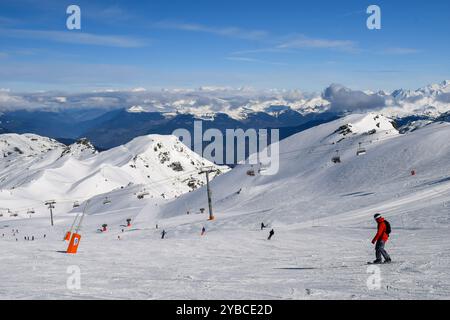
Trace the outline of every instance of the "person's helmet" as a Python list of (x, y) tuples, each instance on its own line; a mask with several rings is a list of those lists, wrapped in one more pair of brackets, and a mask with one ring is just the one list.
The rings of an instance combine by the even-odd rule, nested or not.
[(377, 220), (377, 219), (382, 217), (380, 213), (376, 213), (374, 216), (374, 219)]

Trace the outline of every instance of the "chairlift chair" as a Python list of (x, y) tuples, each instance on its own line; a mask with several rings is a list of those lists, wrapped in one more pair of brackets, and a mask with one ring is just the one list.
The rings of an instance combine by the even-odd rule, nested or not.
[(267, 171), (269, 166), (267, 163), (260, 163), (260, 167), (258, 171), (259, 173)]
[(363, 143), (359, 142), (359, 147), (358, 147), (356, 155), (358, 156), (365, 155), (367, 152), (365, 148), (361, 146), (363, 145), (361, 144)]
[(149, 195), (149, 192), (142, 192), (138, 194), (137, 197), (138, 199), (142, 199), (146, 196)]
[(341, 159), (339, 154), (339, 150), (336, 150), (336, 155), (332, 157), (332, 160), (331, 161), (336, 164), (339, 163), (341, 163)]

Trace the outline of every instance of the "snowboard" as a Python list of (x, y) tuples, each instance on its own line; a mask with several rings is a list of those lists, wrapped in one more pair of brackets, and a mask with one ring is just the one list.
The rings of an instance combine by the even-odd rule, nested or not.
[(385, 265), (394, 264), (397, 262), (392, 261), (390, 262), (375, 263), (373, 262), (367, 262), (367, 265)]

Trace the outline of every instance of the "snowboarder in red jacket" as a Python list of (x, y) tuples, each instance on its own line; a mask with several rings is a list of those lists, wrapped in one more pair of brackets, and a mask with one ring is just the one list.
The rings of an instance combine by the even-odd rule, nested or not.
[(372, 244), (376, 244), (375, 248), (376, 254), (376, 260), (372, 263), (377, 264), (382, 264), (382, 257), (385, 259), (384, 263), (390, 263), (391, 259), (389, 255), (386, 251), (384, 247), (389, 238), (389, 234), (385, 231), (387, 230), (385, 220), (379, 213), (378, 213), (373, 216), (378, 225), (377, 232), (375, 236), (372, 241)]

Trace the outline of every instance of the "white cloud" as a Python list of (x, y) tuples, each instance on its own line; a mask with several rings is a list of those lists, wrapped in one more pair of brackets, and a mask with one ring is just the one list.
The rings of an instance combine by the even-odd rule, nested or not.
[(252, 40), (259, 40), (267, 37), (268, 33), (263, 30), (248, 30), (240, 28), (234, 27), (212, 27), (200, 24), (173, 22), (163, 21), (155, 24), (156, 27), (166, 29), (170, 29), (186, 31), (199, 32), (208, 33), (218, 35), (238, 38)]
[(287, 41), (277, 46), (277, 48), (284, 49), (300, 49), (304, 48), (317, 49), (333, 49), (335, 50), (352, 52), (359, 50), (356, 42), (349, 40), (335, 40), (329, 39), (311, 38), (301, 35)]
[(39, 30), (17, 29), (0, 29), (0, 35), (7, 37), (44, 40), (56, 42), (68, 43), (72, 44), (93, 45), (101, 46), (122, 47), (126, 48), (141, 47), (145, 46), (147, 43), (145, 40), (136, 38), (119, 36), (117, 35), (99, 35), (85, 32), (65, 31)]
[(246, 57), (232, 56), (231, 57), (227, 57), (226, 59), (231, 61), (246, 62), (256, 63), (274, 65), (286, 65), (285, 63), (268, 61), (264, 60)]
[(198, 110), (206, 108), (211, 111), (234, 110), (252, 104), (256, 101), (278, 101), (279, 98), (288, 101), (294, 96), (290, 91), (261, 91), (252, 89), (212, 87), (203, 87), (198, 89), (181, 90), (142, 91), (126, 90), (108, 90), (92, 92), (71, 93), (65, 92), (48, 92), (26, 93), (0, 92), (0, 110), (29, 109), (38, 109), (53, 110), (67, 108), (104, 108), (108, 109), (119, 108), (126, 108), (137, 106), (149, 111), (161, 111), (172, 112), (179, 109)]
[(32, 106), (26, 98), (20, 95), (17, 95), (13, 94), (8, 90), (0, 90), (0, 108), (2, 109), (29, 108)]
[(322, 97), (331, 103), (331, 108), (335, 111), (352, 111), (359, 110), (380, 109), (386, 105), (385, 97), (380, 96), (376, 94), (365, 93), (365, 92), (356, 90), (352, 90), (341, 85), (337, 84), (333, 84), (324, 90)]
[(65, 103), (67, 102), (67, 98), (63, 96), (58, 96), (54, 98), (55, 101), (59, 103)]
[(133, 92), (144, 92), (148, 90), (142, 87), (137, 87), (130, 90)]

